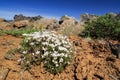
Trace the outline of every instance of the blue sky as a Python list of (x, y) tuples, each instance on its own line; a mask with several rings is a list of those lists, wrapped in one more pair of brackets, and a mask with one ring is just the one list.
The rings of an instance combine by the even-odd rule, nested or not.
[(120, 12), (120, 0), (0, 0), (0, 17), (2, 18), (9, 19), (13, 19), (13, 16), (16, 14), (22, 14), (28, 16), (34, 16), (39, 15), (50, 18), (52, 17), (56, 17), (59, 18), (64, 15), (66, 14), (70, 16), (74, 16), (75, 18), (79, 19), (80, 15), (80, 14), (87, 13), (100, 15), (104, 14), (108, 12)]

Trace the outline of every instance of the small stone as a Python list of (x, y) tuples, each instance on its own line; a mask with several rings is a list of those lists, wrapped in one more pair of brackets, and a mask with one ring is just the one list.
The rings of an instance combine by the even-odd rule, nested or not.
[(4, 57), (5, 59), (10, 60), (15, 60), (15, 56), (12, 54), (6, 54)]
[(6, 69), (0, 68), (0, 80), (6, 80), (6, 78), (10, 70), (11, 69)]

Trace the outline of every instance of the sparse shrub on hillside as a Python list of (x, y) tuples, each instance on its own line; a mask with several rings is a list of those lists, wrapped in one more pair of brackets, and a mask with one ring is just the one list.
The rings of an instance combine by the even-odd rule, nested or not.
[(60, 32), (64, 35), (68, 36), (75, 35), (79, 35), (79, 33), (81, 33), (84, 29), (84, 27), (80, 25), (74, 25), (76, 26), (72, 26), (62, 27)]
[(4, 32), (9, 35), (18, 36), (22, 36), (22, 34), (26, 33), (30, 33), (38, 31), (40, 31), (40, 29), (34, 29), (30, 28), (32, 29), (26, 28), (22, 28), (24, 29), (13, 29), (5, 31)]
[(30, 26), (34, 29), (44, 29), (46, 27), (44, 25), (40, 23), (40, 20), (38, 20), (34, 22), (30, 22), (29, 25)]
[(11, 49), (7, 51), (7, 52), (4, 56), (5, 59), (10, 60), (15, 60), (16, 56), (14, 55), (17, 54), (19, 51), (19, 49), (15, 48), (17, 49)]
[(36, 32), (29, 34), (24, 34), (22, 35), (26, 37), (25, 38), (22, 43), (20, 49), (21, 49), (22, 57), (20, 60), (21, 64), (23, 67), (24, 68), (28, 69), (29, 68), (33, 65), (39, 65), (42, 61), (44, 64), (44, 66), (46, 69), (48, 71), (55, 74), (60, 72), (64, 70), (66, 66), (68, 66), (71, 62), (73, 58), (73, 52), (72, 45), (67, 37), (65, 37), (59, 34), (55, 34), (55, 32), (51, 31), (42, 31), (40, 32)]
[(83, 30), (84, 35), (81, 35), (87, 37), (88, 36), (94, 38), (109, 38), (116, 39), (120, 39), (120, 18), (116, 18), (116, 17), (110, 14), (107, 14), (98, 18), (97, 19), (97, 20), (92, 21), (87, 24), (84, 31)]

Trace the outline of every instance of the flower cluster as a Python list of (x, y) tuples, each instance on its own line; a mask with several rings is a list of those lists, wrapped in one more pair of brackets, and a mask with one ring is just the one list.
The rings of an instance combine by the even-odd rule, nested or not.
[(66, 36), (62, 36), (61, 34), (57, 34), (53, 31), (43, 31), (41, 32), (36, 32), (29, 34), (23, 34), (24, 37), (25, 35), (25, 39), (24, 39), (22, 44), (21, 46), (23, 57), (24, 58), (23, 61), (28, 64), (33, 64), (40, 63), (41, 61), (45, 64), (44, 65), (49, 72), (56, 73), (60, 72), (68, 65), (69, 65), (73, 57), (73, 54), (72, 45), (69, 40)]

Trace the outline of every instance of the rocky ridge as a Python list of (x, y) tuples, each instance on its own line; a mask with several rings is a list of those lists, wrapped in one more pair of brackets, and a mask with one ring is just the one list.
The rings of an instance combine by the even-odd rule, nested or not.
[(14, 21), (18, 21), (25, 20), (33, 21), (40, 20), (42, 17), (43, 19), (43, 17), (39, 15), (34, 17), (28, 17), (21, 14), (17, 15), (14, 16)]

